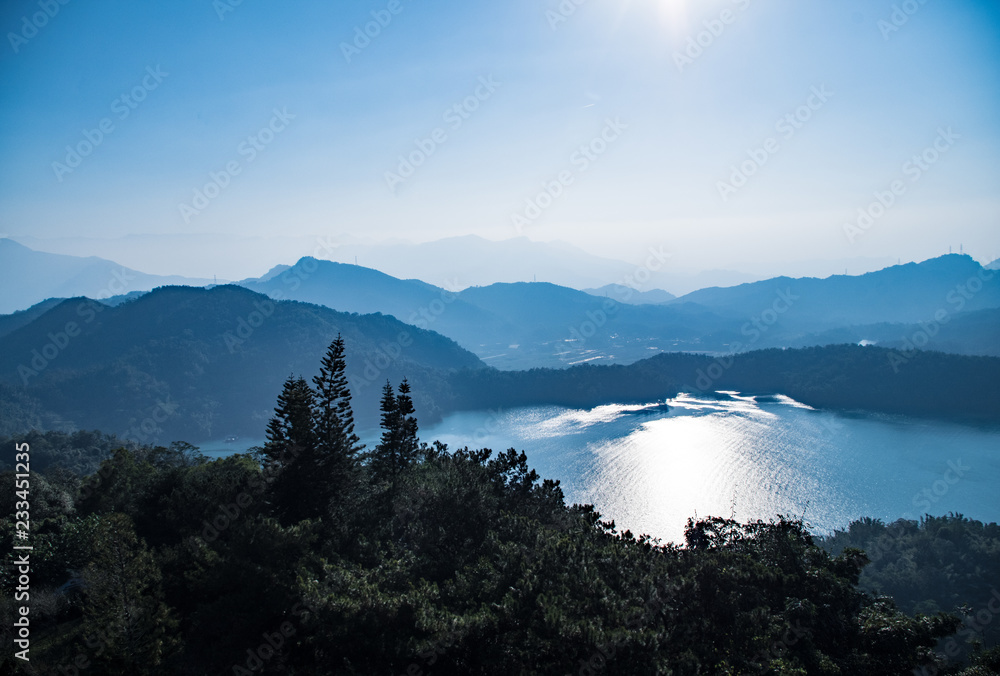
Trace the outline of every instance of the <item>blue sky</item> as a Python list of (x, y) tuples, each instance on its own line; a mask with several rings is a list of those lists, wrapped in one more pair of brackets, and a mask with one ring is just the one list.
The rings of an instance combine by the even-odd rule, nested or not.
[[(3, 90), (0, 112), (0, 234), (50, 239), (138, 234), (325, 235), (421, 241), (462, 234), (568, 241), (590, 251), (628, 260), (662, 244), (692, 270), (765, 263), (817, 258), (882, 257), (922, 260), (959, 246), (984, 261), (1000, 253), (1000, 4), (983, 0), (911, 0), (904, 4), (878, 0), (585, 0), (580, 4), (553, 0), (312, 2), (178, 0), (168, 3), (7, 2), (0, 13)], [(347, 59), (343, 47), (378, 16), (387, 24)], [(398, 159), (416, 152), (437, 134), (433, 152), (405, 179)], [(103, 123), (109, 130), (77, 167), (68, 167), (66, 146), (85, 149)], [(869, 207), (896, 182), (902, 187), (889, 208)], [(196, 191), (213, 181), (223, 186), (197, 210)], [(850, 234), (861, 209), (870, 210), (871, 226)], [(905, 164), (935, 145), (918, 172)], [(148, 268), (164, 265), (151, 247)], [(120, 99), (138, 87), (142, 102)], [(734, 176), (733, 167), (747, 179), (732, 190)], [(795, 128), (778, 122), (799, 112)], [(581, 160), (580, 146), (590, 146), (592, 159)]]

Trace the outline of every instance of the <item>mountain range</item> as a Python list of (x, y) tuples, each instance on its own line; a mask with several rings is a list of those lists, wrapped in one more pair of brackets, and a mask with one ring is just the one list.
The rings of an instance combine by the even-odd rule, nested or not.
[(1000, 330), (997, 314), (988, 311), (1000, 307), (1000, 279), (968, 256), (952, 254), (922, 262), (895, 266), (858, 276), (834, 276), (824, 279), (782, 277), (730, 287), (707, 288), (671, 300), (665, 292), (643, 295), (627, 287), (614, 285), (585, 292), (542, 282), (499, 283), (453, 291), (415, 280), (404, 280), (354, 265), (304, 258), (293, 266), (276, 268), (261, 278), (239, 282), (243, 286), (277, 299), (289, 298), (359, 313), (384, 312), (409, 323), (445, 334), (496, 368), (561, 367), (589, 361), (627, 363), (664, 351), (732, 352), (769, 347), (801, 346), (868, 341), (891, 347), (904, 347), (915, 339), (923, 347), (967, 354), (1000, 355), (1000, 343), (992, 339)]
[[(416, 278), (447, 288), (487, 285), (494, 282), (545, 281), (574, 288), (596, 287), (611, 283), (626, 283), (637, 271), (637, 265), (593, 254), (564, 242), (536, 242), (523, 237), (494, 241), (472, 235), (419, 243), (400, 241), (370, 243), (347, 234), (246, 236), (203, 233), (135, 235), (115, 238), (74, 237), (54, 239), (19, 237), (18, 242), (39, 251), (80, 256), (97, 253), (134, 268), (165, 274), (181, 274), (191, 277), (217, 276), (221, 280), (240, 279), (256, 275), (280, 261), (290, 262), (306, 256), (375, 268), (398, 278)], [(676, 294), (712, 285), (724, 286), (762, 279), (767, 275), (727, 270), (686, 271), (675, 268), (672, 263), (652, 269), (641, 290), (650, 290), (659, 286)], [(640, 249), (634, 254), (644, 260), (650, 252)], [(858, 261), (868, 269), (874, 269), (869, 261)]]
[[(229, 435), (260, 436), (284, 380), (293, 374), (311, 377), (326, 346), (339, 333), (348, 341), (349, 373), (360, 427), (375, 427), (382, 384), (409, 378), (420, 414), (429, 419), (472, 405), (505, 406), (544, 402), (580, 405), (612, 399), (663, 398), (683, 389), (705, 389), (703, 374), (722, 368), (706, 387), (782, 392), (821, 405), (850, 407), (851, 402), (889, 412), (951, 410), (932, 392), (935, 386), (972, 412), (978, 404), (960, 397), (962, 384), (993, 373), (997, 363), (914, 351), (929, 348), (974, 355), (1000, 355), (1000, 276), (966, 256), (954, 254), (853, 277), (781, 278), (701, 290), (676, 298), (638, 293), (622, 285), (581, 291), (547, 282), (513, 282), (449, 289), (413, 279), (401, 279), (364, 267), (306, 257), (237, 284), (159, 287), (148, 292), (137, 289), (104, 300), (47, 298), (27, 309), (0, 316), (0, 435), (32, 427), (63, 429), (94, 427), (144, 441), (185, 438), (199, 440)], [(75, 259), (24, 251), (5, 243), (6, 254), (50, 266), (81, 266), (77, 279), (85, 282), (102, 273), (132, 274), (101, 259)], [(742, 367), (729, 369), (731, 352), (754, 354), (771, 347), (809, 349), (768, 352), (768, 358), (738, 357)], [(843, 343), (878, 344), (876, 349), (844, 352)], [(906, 377), (887, 377), (902, 363)]]
[(159, 286), (180, 284), (198, 286), (212, 283), (212, 280), (182, 277), (173, 275), (166, 276), (146, 274), (98, 257), (81, 257), (35, 251), (12, 240), (0, 238), (0, 288), (4, 289), (0, 297), (0, 313), (7, 314), (26, 309), (46, 299), (85, 296), (93, 298), (106, 298), (134, 291), (147, 291)]
[[(815, 406), (995, 422), (1000, 413), (1000, 359), (847, 345), (747, 352), (734, 357), (684, 353), (661, 354), (627, 365), (578, 365), (570, 368), (503, 371), (491, 368), (450, 339), (382, 314), (347, 313), (304, 302), (272, 299), (239, 286), (225, 285), (212, 288), (164, 287), (112, 307), (83, 297), (61, 301), (0, 337), (0, 436), (36, 429), (98, 429), (149, 444), (183, 440), (199, 443), (232, 435), (260, 439), (283, 383), (290, 376), (312, 377), (327, 346), (338, 334), (344, 337), (356, 421), (361, 431), (376, 428), (382, 385), (409, 379), (420, 420), (431, 424), (452, 411), (546, 404), (593, 406), (597, 404), (662, 401), (684, 391), (734, 390), (759, 394), (785, 394)], [(487, 295), (504, 289), (483, 288)]]
[[(859, 276), (836, 275), (824, 279), (780, 277), (725, 287), (704, 288), (675, 298), (661, 289), (643, 291), (620, 283), (579, 290), (546, 282), (500, 282), (482, 286), (436, 286), (417, 279), (401, 279), (364, 266), (305, 257), (290, 265), (277, 265), (260, 277), (245, 279), (237, 284), (275, 300), (296, 300), (360, 314), (382, 313), (419, 328), (432, 330), (449, 337), (490, 365), (505, 369), (570, 366), (579, 363), (629, 363), (663, 351), (733, 352), (770, 347), (793, 347), (867, 341), (890, 347), (905, 347), (915, 339), (921, 347), (967, 354), (1000, 355), (1000, 323), (993, 309), (1000, 308), (1000, 280), (968, 256), (951, 254), (919, 263), (893, 266)], [(4, 301), (7, 307), (46, 297), (33, 307), (0, 317), (0, 336), (26, 324), (49, 309), (60, 291), (101, 298), (110, 306), (136, 299), (149, 287), (172, 283), (203, 284), (200, 280), (145, 275), (102, 259), (88, 259), (35, 252), (9, 240), (0, 240), (0, 260), (7, 262)], [(492, 244), (478, 238), (455, 238), (464, 247)], [(524, 239), (503, 246), (538, 247)], [(438, 247), (455, 244), (443, 239)]]

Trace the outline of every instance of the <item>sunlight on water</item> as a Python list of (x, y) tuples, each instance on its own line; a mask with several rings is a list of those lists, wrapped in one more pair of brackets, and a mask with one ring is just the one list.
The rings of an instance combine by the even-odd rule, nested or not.
[(828, 532), (864, 515), (890, 520), (959, 511), (973, 518), (998, 520), (1000, 511), (996, 490), (1000, 483), (1000, 430), (875, 416), (844, 416), (813, 409), (784, 396), (750, 397), (729, 391), (708, 399), (684, 394), (662, 406), (601, 406), (587, 411), (544, 406), (497, 413), (474, 412), (453, 415), (421, 435), (425, 440), (440, 439), (451, 446), (525, 449), (531, 465), (544, 477), (561, 479), (568, 502), (590, 502), (621, 528), (679, 542), (688, 516), (734, 516), (741, 520), (782, 516), (804, 517), (816, 531)]

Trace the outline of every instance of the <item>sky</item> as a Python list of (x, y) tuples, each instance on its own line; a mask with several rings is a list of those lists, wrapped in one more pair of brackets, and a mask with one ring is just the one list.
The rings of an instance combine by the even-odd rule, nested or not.
[[(101, 253), (100, 241), (136, 235), (184, 235), (225, 257), (227, 237), (332, 238), (336, 241), (427, 241), (458, 235), (568, 242), (595, 254), (634, 262), (655, 246), (671, 252), (676, 265), (689, 270), (767, 268), (780, 275), (792, 261), (857, 258), (923, 260), (960, 247), (984, 263), (1000, 253), (1000, 3), (990, 0), (648, 0), (362, 1), (174, 0), (169, 3), (36, 0), (3, 3), (0, 22), (5, 38), (0, 47), (0, 235), (52, 243), (93, 237), (88, 254)], [(131, 265), (159, 273), (169, 268), (210, 277), (150, 244)], [(283, 262), (284, 251), (264, 246), (246, 257), (247, 276)]]

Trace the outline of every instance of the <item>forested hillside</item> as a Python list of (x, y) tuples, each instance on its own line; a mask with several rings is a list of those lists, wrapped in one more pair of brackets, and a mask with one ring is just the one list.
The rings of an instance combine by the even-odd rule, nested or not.
[[(542, 479), (527, 466), (524, 452), (456, 449), (420, 442), (413, 394), (407, 381), (381, 388), (382, 438), (374, 448), (362, 450), (355, 435), (343, 340), (332, 343), (312, 380), (289, 376), (279, 390), (265, 445), (258, 452), (209, 462), (190, 447), (117, 449), (90, 477), (63, 471), (32, 472), (32, 665), (37, 673), (164, 674), (611, 674), (861, 674), (958, 673), (963, 667), (932, 650), (961, 627), (959, 618), (943, 614), (908, 616), (889, 600), (856, 587), (870, 556), (848, 547), (835, 556), (822, 549), (799, 521), (744, 523), (714, 517), (689, 522), (684, 546), (662, 545), (607, 524), (591, 506), (566, 506), (558, 483)], [(13, 621), (13, 566), (0, 571), (0, 616), (7, 627)], [(982, 664), (962, 674), (993, 674), (996, 652), (974, 656)], [(15, 498), (6, 493), (2, 524), (11, 529)], [(70, 443), (100, 447), (105, 438), (72, 438)]]
[(449, 400), (443, 378), (450, 369), (484, 367), (477, 358), (441, 335), (413, 327), (386, 315), (355, 315), (297, 302), (278, 302), (233, 285), (210, 288), (165, 287), (113, 308), (87, 299), (69, 299), (0, 339), (0, 407), (13, 415), (4, 418), (0, 433), (13, 433), (35, 428), (71, 430), (94, 427), (147, 443), (218, 438), (232, 434), (257, 437), (269, 415), (275, 389), (292, 373), (310, 376), (316, 371), (314, 355), (341, 332), (356, 356), (349, 375), (354, 396), (365, 406), (361, 421), (367, 427), (376, 427), (380, 387), (386, 378), (407, 378), (419, 385), (418, 404), (431, 415), (440, 415), (436, 402)]
[(507, 408), (520, 405), (557, 404), (573, 407), (590, 407), (607, 403), (640, 403), (666, 399), (680, 392), (710, 392), (730, 389), (747, 394), (784, 394), (814, 407), (868, 411), (995, 423), (1000, 420), (1000, 359), (918, 351), (905, 352), (869, 346), (841, 345), (790, 350), (774, 349), (718, 357), (694, 354), (663, 354), (629, 365), (594, 366), (585, 365), (563, 370), (535, 369), (523, 372), (504, 372), (491, 369), (459, 372), (450, 378), (456, 407), (471, 409)]

